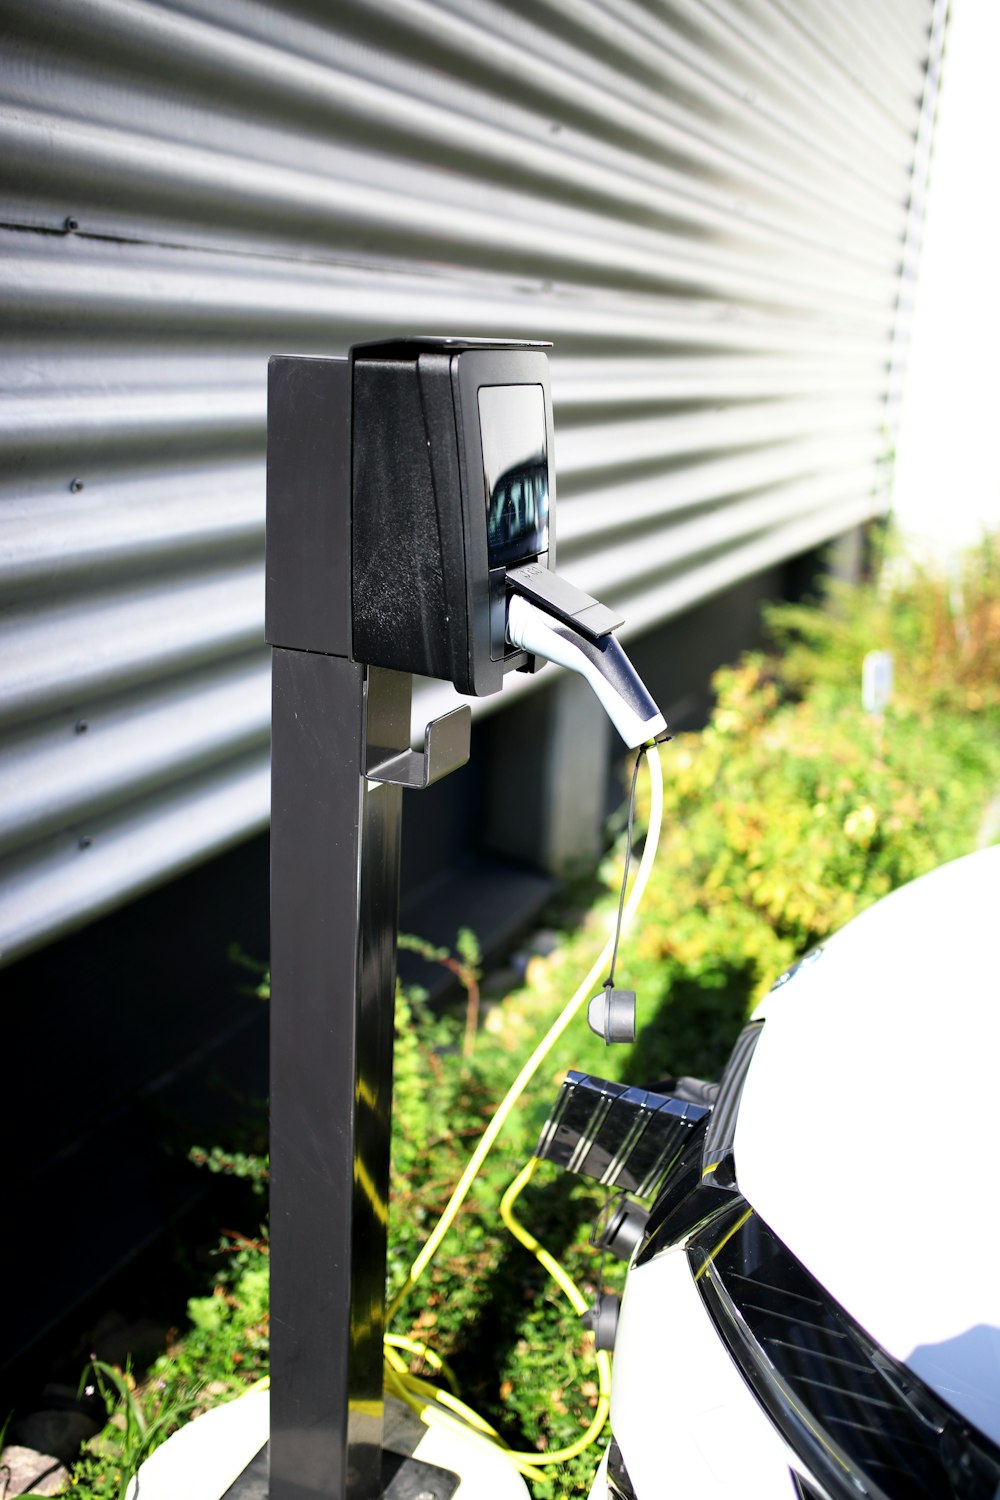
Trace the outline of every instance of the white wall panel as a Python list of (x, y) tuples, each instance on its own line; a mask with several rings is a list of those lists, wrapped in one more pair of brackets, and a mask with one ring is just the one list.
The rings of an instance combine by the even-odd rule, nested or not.
[[(274, 352), (343, 353), (353, 340), (409, 331), (551, 338), (563, 568), (646, 629), (761, 569), (837, 534), (880, 509), (900, 360), (900, 291), (913, 271), (919, 192), (944, 17), (942, 0), (741, 0), (337, 0), (187, 0), (6, 0), (0, 84), (0, 632), (0, 951), (9, 960), (266, 824), (267, 660), (261, 642), (266, 355)], [(444, 689), (425, 684), (416, 712), (434, 712)]]

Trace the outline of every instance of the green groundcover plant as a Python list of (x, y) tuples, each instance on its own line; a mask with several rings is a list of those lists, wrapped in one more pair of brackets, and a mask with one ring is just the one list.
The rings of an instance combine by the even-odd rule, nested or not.
[[(647, 1083), (670, 1073), (716, 1076), (749, 1009), (790, 961), (891, 889), (990, 837), (989, 809), (1000, 788), (1000, 580), (995, 540), (988, 540), (946, 579), (901, 568), (878, 586), (833, 587), (821, 605), (774, 605), (766, 614), (773, 647), (717, 674), (711, 720), (703, 733), (681, 737), (665, 751), (664, 841), (639, 919), (623, 945), (619, 972), (639, 993), (639, 1035), (635, 1047), (606, 1050), (580, 1020), (563, 1038), (501, 1138), (431, 1269), (401, 1308), (394, 1327), (434, 1346), (453, 1366), (465, 1400), (483, 1412), (514, 1446), (541, 1452), (570, 1444), (588, 1424), (598, 1398), (593, 1353), (556, 1288), (499, 1224), (497, 1201), (528, 1155), (567, 1067)], [(561, 939), (551, 954), (530, 959), (523, 985), (505, 996), (483, 989), (474, 937), (460, 933), (454, 954), (407, 939), (407, 945), (453, 970), (465, 990), (470, 1014), (434, 1014), (419, 991), (398, 995), (388, 1290), (395, 1290), (444, 1204), (473, 1144), (517, 1068), (572, 991), (610, 929), (623, 856), (621, 834), (596, 878), (568, 891), (550, 918)], [(79, 1462), (72, 1480), (81, 1496), (118, 1496), (133, 1466), (182, 1420), (254, 1383), (267, 1370), (267, 1239), (248, 1191), (248, 1233), (224, 1240), (212, 1289), (189, 1304), (190, 1327), (137, 1381), (129, 1371), (85, 1373), (106, 1395), (110, 1422)], [(620, 1289), (622, 1268), (600, 1263), (587, 1238), (603, 1198), (596, 1186), (543, 1167), (520, 1203), (529, 1228), (588, 1291)], [(894, 653), (894, 699), (883, 717), (869, 715), (860, 704), (861, 661), (872, 648)], [(585, 1495), (600, 1451), (595, 1449), (532, 1484), (539, 1500)], [(242, 1176), (260, 1193), (266, 1186), (267, 1160), (214, 1147), (192, 1157), (212, 1170)]]

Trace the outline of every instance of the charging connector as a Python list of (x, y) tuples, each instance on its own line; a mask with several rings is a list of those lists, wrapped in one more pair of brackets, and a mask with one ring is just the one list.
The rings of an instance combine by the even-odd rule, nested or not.
[(633, 750), (656, 738), (666, 730), (665, 720), (615, 637), (610, 632), (594, 640), (534, 605), (515, 593), (507, 603), (507, 637), (512, 645), (574, 671), (587, 680), (625, 743)]

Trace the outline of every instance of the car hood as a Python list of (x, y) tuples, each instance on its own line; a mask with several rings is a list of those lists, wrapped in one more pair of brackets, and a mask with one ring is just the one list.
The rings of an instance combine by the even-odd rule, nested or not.
[(995, 1188), (1000, 1056), (1000, 846), (949, 864), (894, 893), (855, 919), (769, 996), (757, 1014), (766, 1018), (742, 1093), (734, 1144), (736, 1172), (741, 1193), (785, 1244), (869, 1335), (994, 1441), (1000, 1443), (1000, 1277), (997, 1259), (1000, 1216)]

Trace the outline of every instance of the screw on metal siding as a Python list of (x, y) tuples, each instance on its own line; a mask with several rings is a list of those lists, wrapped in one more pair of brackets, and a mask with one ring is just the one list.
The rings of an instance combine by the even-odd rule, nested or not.
[(76, 721), (74, 725), (74, 733), (79, 734), (85, 733), (89, 727), (89, 722), (85, 719), (81, 718)]
[(91, 837), (83, 834), (78, 841), (78, 848), (84, 850), (90, 847), (92, 843)]
[(64, 221), (64, 227), (67, 232), (73, 232), (77, 230), (79, 226), (79, 222), (74, 216), (67, 216)]
[(75, 494), (78, 493), (84, 489), (84, 481), (78, 478), (74, 478), (70, 481), (69, 488), (70, 492)]

